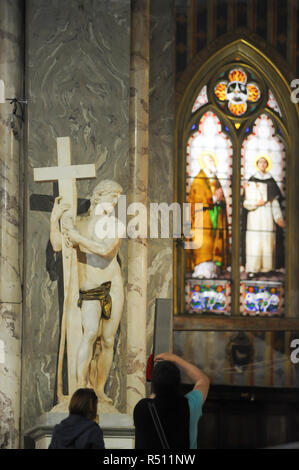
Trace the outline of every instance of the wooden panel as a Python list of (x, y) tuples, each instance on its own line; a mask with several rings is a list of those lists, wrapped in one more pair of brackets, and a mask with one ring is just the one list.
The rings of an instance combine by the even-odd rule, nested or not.
[(299, 331), (299, 320), (297, 319), (284, 318), (238, 317), (234, 316), (228, 317), (202, 316), (174, 315), (174, 330), (180, 330), (191, 331), (195, 330), (210, 331), (276, 331), (284, 330), (285, 331)]
[(212, 404), (206, 408), (201, 419), (199, 424), (198, 435), (198, 440), (200, 443), (200, 448), (209, 449), (217, 448), (218, 444), (219, 444), (220, 426), (221, 421), (219, 412), (218, 407)]
[[(212, 386), (203, 410), (203, 415), (199, 422), (198, 433), (198, 448), (203, 449), (248, 449), (263, 448), (295, 442), (299, 442), (299, 416), (298, 391), (289, 389), (280, 390), (267, 388), (259, 388), (251, 389), (244, 387)], [(189, 390), (188, 385), (183, 388)]]
[(288, 442), (288, 424), (287, 422), (288, 418), (287, 409), (283, 414), (283, 411), (273, 409), (275, 410), (266, 413), (267, 419), (265, 420), (266, 424), (266, 441), (271, 443), (271, 446), (279, 445), (279, 444)]
[(258, 407), (255, 405), (248, 406), (248, 404), (240, 406), (232, 403), (230, 406), (226, 407), (225, 411), (222, 415), (221, 424), (221, 448), (241, 449), (250, 448), (257, 448), (259, 443), (259, 439), (257, 431), (258, 429)]

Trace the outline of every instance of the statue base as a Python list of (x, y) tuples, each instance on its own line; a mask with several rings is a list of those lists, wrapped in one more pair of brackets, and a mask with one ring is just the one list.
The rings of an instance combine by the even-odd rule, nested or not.
[[(114, 405), (108, 402), (104, 401), (98, 403), (97, 411), (99, 417), (103, 414), (119, 414), (119, 412), (115, 407)], [(53, 407), (50, 413), (67, 413), (69, 412), (69, 408), (70, 396), (63, 396), (63, 397), (59, 403)]]
[[(98, 410), (99, 424), (103, 430), (105, 446), (106, 449), (134, 449), (135, 432), (132, 417), (126, 414), (120, 413), (113, 405), (106, 402), (101, 402), (98, 406)], [(36, 449), (47, 449), (50, 443), (54, 426), (59, 423), (69, 415), (68, 406), (70, 397), (66, 396), (60, 403), (53, 407), (51, 411), (44, 414), (38, 418), (34, 427), (26, 431), (24, 434), (34, 441)]]

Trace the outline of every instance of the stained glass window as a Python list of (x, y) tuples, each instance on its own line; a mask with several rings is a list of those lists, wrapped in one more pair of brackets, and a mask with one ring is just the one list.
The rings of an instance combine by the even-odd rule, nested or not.
[[(215, 113), (208, 111), (201, 117), (196, 131), (191, 134), (187, 144), (186, 179), (186, 189), (187, 201), (192, 205), (198, 202), (203, 204), (203, 242), (200, 248), (187, 251), (187, 268), (186, 291), (188, 307), (189, 311), (200, 312), (205, 310), (216, 312), (227, 312), (230, 294), (229, 281), (223, 283), (223, 294), (219, 292), (219, 285), (208, 283), (194, 284), (191, 279), (230, 279), (230, 253), (232, 213), (231, 208), (232, 144), (227, 134), (223, 132), (221, 122)], [(222, 301), (216, 302), (216, 295), (219, 300), (222, 295)], [(194, 217), (190, 216), (194, 225)]]
[(273, 285), (273, 282), (251, 282), (241, 283), (240, 297), (241, 307), (241, 311), (243, 315), (256, 316), (256, 315), (265, 316), (276, 316), (281, 314), (283, 303), (283, 286), (277, 283)]
[[(242, 302), (241, 307), (242, 314), (258, 314), (262, 313), (277, 314), (281, 313), (282, 290), (278, 289), (274, 296), (272, 283), (284, 281), (284, 236), (283, 229), (285, 225), (284, 206), (285, 151), (281, 138), (276, 133), (273, 121), (267, 114), (261, 114), (255, 121), (251, 134), (247, 136), (243, 143), (241, 151), (242, 175), (241, 195), (242, 207), (241, 240), (241, 277), (246, 294), (246, 298), (256, 299), (258, 297), (262, 303), (257, 302), (247, 303)], [(256, 285), (252, 286), (249, 280), (256, 280)], [(259, 280), (266, 284), (259, 286)], [(268, 298), (272, 299), (268, 306)], [(262, 307), (264, 301), (267, 308)]]
[(230, 306), (231, 284), (224, 281), (206, 281), (202, 280), (200, 281), (192, 279), (193, 280), (188, 279), (186, 283), (185, 295), (186, 301), (186, 309), (188, 313), (201, 313), (205, 312), (221, 314), (230, 314)]
[[(224, 70), (212, 83), (201, 86), (190, 114), (199, 113), (197, 120), (192, 119), (187, 140), (186, 156), (185, 200), (192, 205), (202, 203), (203, 240), (201, 247), (185, 250), (185, 275), (184, 284), (185, 312), (191, 314), (215, 314), (230, 315), (232, 307), (231, 301), (233, 281), (232, 264), (233, 223), (232, 215), (233, 185), (233, 170), (239, 158), (240, 164), (240, 208), (239, 219), (234, 230), (240, 230), (240, 267), (239, 304), (236, 308), (241, 316), (279, 316), (283, 314), (284, 304), (284, 237), (285, 215), (284, 201), (285, 197), (285, 147), (276, 122), (267, 112), (269, 108), (282, 118), (278, 103), (272, 91), (259, 81), (257, 74), (244, 66), (233, 66)], [(262, 89), (269, 97), (265, 108), (262, 98)], [(191, 208), (191, 228), (195, 223), (195, 216)], [(239, 155), (234, 154), (233, 148), (239, 148)]]
[[(190, 237), (182, 230), (184, 236), (175, 242), (177, 247), (174, 253), (175, 278), (174, 301), (174, 351), (205, 370), (212, 384), (245, 386), (299, 387), (299, 368), (293, 362), (292, 338), (298, 338), (298, 311), (295, 297), (296, 290), (295, 235), (296, 202), (293, 170), (296, 166), (296, 133), (298, 118), (295, 106), (285, 106), (290, 100), (290, 87), (269, 57), (265, 58), (242, 41), (227, 45), (206, 62), (190, 62), (189, 72), (179, 84), (176, 125), (176, 195), (179, 203), (203, 204), (200, 209), (191, 210), (191, 228), (195, 227), (196, 215), (200, 214), (203, 238), (202, 245), (190, 248)], [(199, 66), (194, 75), (195, 64)]]

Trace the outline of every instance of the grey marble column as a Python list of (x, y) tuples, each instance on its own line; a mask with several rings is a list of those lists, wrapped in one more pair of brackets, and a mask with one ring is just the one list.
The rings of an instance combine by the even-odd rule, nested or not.
[[(129, 203), (141, 203), (147, 210), (148, 198), (148, 164), (149, 80), (150, 0), (132, 0), (131, 5), (131, 67), (130, 100), (130, 167), (131, 173), (129, 195)], [(148, 245), (146, 236), (141, 235), (136, 238), (131, 238), (128, 243), (128, 282), (127, 305), (127, 410), (131, 414), (136, 403), (145, 396), (146, 334), (147, 302), (147, 269)], [(147, 227), (146, 215), (144, 215), (142, 225)]]
[[(0, 274), (1, 278), (0, 287), (0, 448), (17, 448), (19, 444), (20, 392), (21, 357), (21, 326), (22, 304), (21, 278), (22, 266), (22, 222), (20, 196), (22, 184), (20, 177), (23, 131), (21, 108), (7, 102), (0, 105), (0, 162), (1, 166), (0, 177), (1, 222), (0, 227)], [(5, 98), (23, 98), (23, 54), (24, 42), (23, 38), (24, 4), (23, 0), (1, 0), (0, 5), (0, 78), (5, 83)]]
[[(149, 203), (166, 203), (170, 206), (175, 200), (174, 189), (174, 99), (175, 77), (175, 9), (174, 0), (151, 0), (150, 10), (151, 14), (150, 39), (150, 77), (149, 116), (149, 182), (148, 197)], [(149, 238), (148, 254), (147, 317), (147, 357), (152, 353), (153, 341), (155, 310), (155, 303), (157, 298), (173, 298), (173, 240), (170, 227), (170, 238)]]

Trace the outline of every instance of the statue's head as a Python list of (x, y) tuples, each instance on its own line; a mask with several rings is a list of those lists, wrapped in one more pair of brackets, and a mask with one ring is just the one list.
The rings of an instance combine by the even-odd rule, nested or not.
[(117, 183), (111, 180), (103, 180), (94, 188), (91, 200), (91, 208), (94, 209), (98, 204), (103, 203), (109, 203), (113, 205), (113, 206), (117, 204), (117, 200), (123, 191), (122, 187)]

